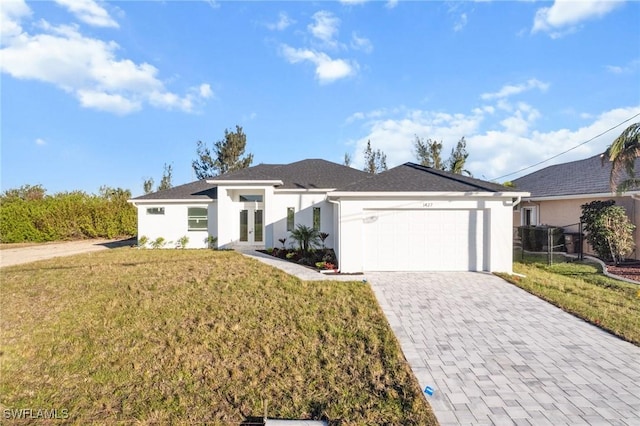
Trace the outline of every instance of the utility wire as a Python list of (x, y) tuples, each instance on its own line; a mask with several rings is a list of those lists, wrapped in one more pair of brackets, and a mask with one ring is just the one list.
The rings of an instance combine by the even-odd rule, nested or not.
[(547, 162), (571, 151), (596, 139), (602, 136), (618, 127), (627, 122), (632, 120), (640, 115), (640, 113), (635, 115), (624, 121), (585, 141), (566, 150), (546, 159), (532, 165), (525, 167), (521, 169), (498, 177), (490, 180), (494, 181), (513, 175), (532, 168)]

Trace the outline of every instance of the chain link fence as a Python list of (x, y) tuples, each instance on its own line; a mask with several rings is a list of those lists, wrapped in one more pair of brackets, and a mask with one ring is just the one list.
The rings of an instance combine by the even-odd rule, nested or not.
[[(553, 264), (553, 253), (562, 253), (575, 254), (581, 261), (583, 258), (583, 243), (584, 237), (581, 223), (575, 223), (562, 226), (520, 226), (514, 228), (514, 249), (519, 251), (523, 260), (525, 252), (534, 253), (546, 253), (549, 264)], [(575, 229), (577, 226), (578, 232), (572, 232), (565, 230), (568, 228)]]

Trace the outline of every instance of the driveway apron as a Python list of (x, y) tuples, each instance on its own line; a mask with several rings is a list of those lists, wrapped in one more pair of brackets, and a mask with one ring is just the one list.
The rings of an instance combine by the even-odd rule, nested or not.
[(590, 425), (640, 425), (640, 348), (619, 339), (490, 274), (459, 272), (453, 273), (366, 273), (367, 277), (414, 373), (423, 389), (429, 385), (434, 391), (433, 395), (425, 394), (441, 425), (457, 424)]

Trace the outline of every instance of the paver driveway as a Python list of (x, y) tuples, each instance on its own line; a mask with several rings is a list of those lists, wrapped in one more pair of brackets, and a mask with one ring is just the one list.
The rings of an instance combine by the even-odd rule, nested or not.
[(491, 274), (470, 273), (366, 273), (367, 277), (402, 347), (403, 351), (422, 387), (432, 386), (436, 393), (427, 397), (441, 425), (454, 424), (610, 425), (640, 425), (640, 349), (578, 319)]

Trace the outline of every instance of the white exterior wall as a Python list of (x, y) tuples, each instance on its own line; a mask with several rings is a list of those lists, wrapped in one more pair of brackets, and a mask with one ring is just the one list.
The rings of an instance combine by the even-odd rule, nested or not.
[(483, 213), (475, 216), (481, 222), (475, 225), (483, 228), (484, 239), (479, 248), (483, 253), (474, 253), (475, 257), (482, 260), (483, 269), (488, 271), (503, 272), (512, 272), (512, 209), (511, 198), (472, 198), (450, 197), (452, 198), (389, 199), (377, 198), (368, 200), (353, 198), (340, 200), (340, 215), (339, 226), (340, 240), (338, 252), (340, 270), (346, 273), (363, 272), (365, 262), (364, 255), (365, 251), (364, 242), (363, 222), (371, 211), (366, 209), (399, 209), (468, 210), (479, 209)]
[[(160, 237), (164, 238), (166, 242), (164, 248), (175, 248), (180, 238), (186, 235), (189, 239), (186, 248), (207, 248), (207, 239), (210, 233), (215, 228), (216, 216), (215, 202), (190, 202), (192, 203), (137, 204), (138, 214), (138, 237), (147, 236), (150, 242), (155, 240)], [(205, 207), (208, 211), (208, 231), (188, 231), (188, 207)], [(147, 208), (164, 208), (164, 215), (155, 215), (147, 214)]]
[[(326, 193), (308, 192), (279, 192), (276, 190), (269, 208), (269, 216), (271, 219), (272, 245), (267, 245), (267, 247), (281, 247), (277, 239), (287, 237), (291, 234), (286, 230), (287, 214), (287, 207), (295, 207), (294, 225), (302, 224), (311, 227), (313, 224), (313, 207), (320, 207), (321, 211), (321, 215), (320, 232), (325, 232), (330, 234), (325, 242), (326, 248), (334, 248), (334, 242), (336, 237), (334, 227), (334, 206), (330, 203), (326, 201)], [(288, 239), (287, 246), (293, 244), (293, 240)]]

